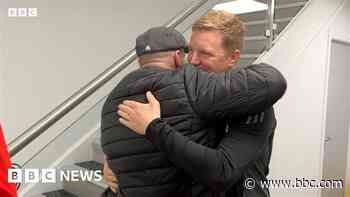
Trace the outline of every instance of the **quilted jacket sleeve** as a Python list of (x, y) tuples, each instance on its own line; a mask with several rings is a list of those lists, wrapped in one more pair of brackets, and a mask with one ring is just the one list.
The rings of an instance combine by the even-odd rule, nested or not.
[[(249, 166), (258, 160), (269, 144), (269, 139), (276, 126), (276, 121), (274, 115), (273, 109), (270, 108), (265, 111), (265, 117), (262, 122), (254, 124), (245, 124), (246, 115), (234, 121), (230, 125), (231, 132), (225, 135), (216, 148), (212, 148), (204, 146), (195, 142), (178, 132), (166, 122), (162, 119), (156, 119), (151, 122), (147, 128), (146, 132), (146, 136), (157, 148), (166, 153), (168, 159), (174, 163), (177, 167), (182, 169), (200, 183), (209, 188), (215, 191), (226, 191), (240, 179)], [(269, 164), (262, 164), (259, 160), (257, 168), (262, 169)]]
[(275, 68), (266, 64), (256, 64), (242, 67), (238, 67), (221, 74), (208, 73), (204, 71), (197, 69), (190, 65), (185, 66), (185, 74), (184, 74), (187, 91), (192, 104), (197, 113), (202, 117), (211, 119), (214, 118), (219, 118), (221, 119), (227, 116), (231, 118), (238, 117), (244, 114), (261, 112), (270, 107), (282, 97), (287, 87), (286, 81), (282, 74)]

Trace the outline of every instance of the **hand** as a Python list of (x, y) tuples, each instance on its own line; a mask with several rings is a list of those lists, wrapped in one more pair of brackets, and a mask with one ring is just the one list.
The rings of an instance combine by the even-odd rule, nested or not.
[(118, 185), (117, 184), (117, 179), (114, 175), (114, 174), (111, 169), (110, 169), (106, 160), (104, 161), (103, 174), (103, 178), (105, 183), (109, 186), (111, 190), (115, 193), (117, 192)]
[(146, 94), (147, 99), (149, 103), (146, 103), (146, 104), (134, 101), (128, 101), (130, 100), (123, 101), (123, 103), (118, 106), (118, 114), (122, 117), (120, 118), (119, 119), (120, 123), (134, 131), (139, 134), (144, 135), (145, 135), (145, 131), (151, 121), (157, 118), (160, 118), (160, 105), (158, 101), (149, 90)]

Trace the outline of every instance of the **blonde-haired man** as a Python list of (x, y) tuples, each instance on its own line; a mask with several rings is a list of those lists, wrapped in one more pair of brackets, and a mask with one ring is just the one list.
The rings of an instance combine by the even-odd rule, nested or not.
[[(178, 168), (184, 169), (186, 173), (190, 174), (196, 181), (193, 186), (193, 196), (201, 196), (208, 194), (207, 190), (218, 191), (226, 191), (225, 196), (234, 197), (266, 197), (270, 196), (269, 192), (267, 188), (262, 188), (259, 182), (266, 180), (271, 155), (274, 132), (276, 125), (276, 121), (271, 102), (271, 107), (256, 114), (248, 114), (232, 119), (227, 119), (223, 122), (214, 122), (218, 131), (224, 131), (218, 140), (218, 144), (215, 149), (204, 146), (194, 142), (179, 133), (165, 122), (158, 118), (161, 115), (155, 111), (159, 110), (154, 103), (150, 103), (137, 106), (132, 106), (132, 110), (125, 112), (121, 107), (120, 111), (126, 114), (127, 120), (122, 123), (138, 133), (144, 135), (157, 147), (167, 155), (168, 159), (174, 163)], [(244, 27), (237, 16), (223, 11), (212, 11), (200, 19), (193, 25), (188, 57), (189, 63), (209, 72), (221, 73), (235, 68), (236, 64), (240, 57), (240, 52), (243, 40)], [(252, 188), (251, 182), (257, 183)], [(248, 180), (248, 187), (244, 187)]]
[(194, 65), (199, 65), (199, 67), (207, 71), (219, 73), (231, 68), (238, 62), (243, 44), (243, 37), (245, 29), (244, 26), (237, 16), (224, 11), (210, 11), (208, 14), (202, 17), (192, 25), (192, 33), (190, 41), (190, 50), (188, 57), (189, 62)]

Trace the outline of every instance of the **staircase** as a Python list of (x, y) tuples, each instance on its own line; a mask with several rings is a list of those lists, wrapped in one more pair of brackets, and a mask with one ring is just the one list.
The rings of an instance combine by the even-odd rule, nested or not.
[[(266, 11), (260, 11), (243, 14), (238, 15), (244, 23), (247, 30), (245, 35), (244, 44), (239, 64), (249, 64), (254, 62), (261, 54), (265, 50), (266, 42), (265, 32), (267, 20), (266, 19)], [(63, 182), (63, 188), (59, 190), (40, 194), (35, 197), (91, 197), (99, 196), (107, 186), (103, 181), (98, 182), (90, 181), (78, 181), (76, 182)], [(307, 2), (307, 0), (276, 0), (275, 23), (277, 24), (277, 28), (275, 31), (275, 36), (278, 36), (304, 6)], [(93, 160), (89, 161), (76, 163), (68, 166), (64, 166), (63, 169), (67, 169), (74, 170), (72, 169), (85, 170), (102, 170), (103, 166), (102, 165), (104, 157), (101, 147), (99, 138), (96, 138), (91, 145), (93, 156), (92, 155)], [(266, 3), (267, 0), (260, 0), (258, 1)]]
[[(96, 197), (100, 196), (103, 192), (108, 186), (102, 181), (96, 182), (98, 181), (87, 181), (67, 182), (63, 181), (63, 189), (55, 191), (44, 193), (40, 195), (32, 197)], [(59, 170), (69, 170), (92, 171), (96, 171), (101, 170), (102, 172), (103, 167), (104, 155), (102, 151), (99, 136), (93, 142), (91, 147), (93, 151), (92, 150), (93, 157), (92, 155), (93, 160), (89, 161), (82, 162), (76, 163), (72, 165), (65, 166)]]
[[(260, 55), (265, 49), (266, 43), (265, 31), (267, 22), (266, 17), (266, 11), (258, 11), (260, 12), (255, 12), (243, 14), (238, 15), (245, 25), (246, 26), (246, 30), (243, 49), (241, 52), (241, 59), (238, 65), (244, 65), (253, 63)], [(277, 28), (275, 31), (275, 38), (277, 37), (304, 6), (307, 2), (307, 0), (276, 0), (275, 21)], [(266, 4), (267, 0), (258, 0)]]

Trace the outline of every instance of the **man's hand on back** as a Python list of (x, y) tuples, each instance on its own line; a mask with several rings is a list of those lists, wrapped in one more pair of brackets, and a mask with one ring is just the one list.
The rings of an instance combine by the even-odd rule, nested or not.
[(148, 126), (152, 121), (153, 120), (157, 118), (160, 118), (160, 105), (158, 101), (153, 95), (151, 92), (147, 92), (146, 95), (147, 99), (149, 103), (144, 104), (139, 102), (127, 100), (118, 106), (118, 114), (122, 117), (119, 119), (120, 123), (134, 131), (139, 134), (144, 135), (145, 135), (145, 131)]
[(103, 177), (104, 181), (110, 188), (115, 194), (116, 192), (118, 187), (117, 182), (117, 180), (112, 171), (109, 167), (107, 162), (105, 159), (104, 163), (103, 172)]

